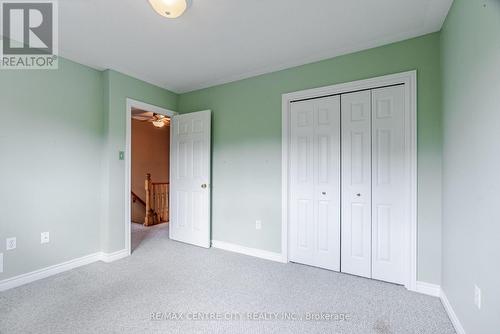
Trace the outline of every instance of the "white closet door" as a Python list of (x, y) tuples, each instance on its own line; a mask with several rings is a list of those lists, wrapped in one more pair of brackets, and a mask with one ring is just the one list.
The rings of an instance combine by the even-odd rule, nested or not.
[(290, 203), (289, 207), (290, 227), (290, 257), (291, 261), (338, 271), (340, 270), (340, 100), (339, 96), (330, 97), (292, 103), (291, 111), (290, 174)]
[(372, 166), (372, 210), (373, 214), (372, 223), (372, 278), (395, 283), (404, 284), (404, 276), (403, 250), (405, 250), (405, 230), (408, 223), (409, 211), (407, 206), (409, 193), (409, 179), (406, 155), (404, 125), (404, 86), (397, 86), (372, 90), (372, 129), (373, 133), (372, 144), (373, 159)]
[(371, 278), (371, 177), (372, 173), (371, 166), (371, 91), (361, 91), (342, 95), (342, 110), (341, 115), (342, 133), (342, 228), (341, 271), (352, 274)]

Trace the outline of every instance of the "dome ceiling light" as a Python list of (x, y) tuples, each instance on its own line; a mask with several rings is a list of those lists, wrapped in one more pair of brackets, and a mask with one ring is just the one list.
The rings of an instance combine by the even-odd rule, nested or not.
[(188, 6), (188, 0), (149, 0), (149, 3), (158, 14), (168, 18), (177, 18), (183, 14), (186, 10)]

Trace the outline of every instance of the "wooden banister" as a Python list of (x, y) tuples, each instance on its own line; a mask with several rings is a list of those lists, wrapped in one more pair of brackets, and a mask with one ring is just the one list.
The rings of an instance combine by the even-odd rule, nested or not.
[(145, 226), (149, 226), (157, 224), (163, 222), (169, 221), (169, 182), (152, 182), (151, 178), (151, 174), (147, 173), (145, 183), (146, 197), (146, 201), (145, 205), (146, 207)]
[(141, 205), (146, 206), (146, 202), (142, 199), (136, 194), (132, 191), (131, 193), (132, 197), (132, 200), (134, 203), (138, 201)]

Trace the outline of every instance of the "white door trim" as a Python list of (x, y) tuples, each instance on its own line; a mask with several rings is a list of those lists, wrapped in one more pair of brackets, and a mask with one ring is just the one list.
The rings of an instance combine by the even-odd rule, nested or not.
[(408, 265), (405, 286), (408, 290), (417, 291), (417, 174), (417, 72), (415, 70), (406, 72), (394, 74), (346, 83), (294, 92), (282, 95), (282, 234), (281, 239), (283, 260), (288, 263), (288, 184), (290, 128), (290, 106), (291, 102), (299, 100), (323, 97), (351, 92), (401, 84), (405, 84), (405, 122), (406, 138), (409, 149), (408, 153), (408, 161), (410, 161), (410, 186), (411, 192), (409, 205), (410, 209), (410, 228), (407, 232), (407, 243), (406, 256)]
[(131, 127), (132, 107), (146, 111), (171, 117), (179, 113), (167, 109), (143, 102), (127, 98), (126, 101), (126, 133), (125, 156), (125, 197), (124, 195), (125, 203), (125, 245), (127, 256), (131, 255), (131, 162), (132, 164), (131, 155), (131, 138), (132, 132)]

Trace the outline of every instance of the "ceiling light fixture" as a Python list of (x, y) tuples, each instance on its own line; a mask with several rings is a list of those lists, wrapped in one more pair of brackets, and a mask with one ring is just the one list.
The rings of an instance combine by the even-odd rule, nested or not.
[(150, 120), (155, 127), (160, 128), (161, 128), (170, 123), (170, 119), (163, 115), (161, 115), (154, 113), (153, 116), (152, 120)]
[(186, 10), (188, 6), (188, 0), (149, 0), (150, 4), (157, 13), (165, 17), (170, 18), (176, 18), (182, 15)]
[(162, 119), (158, 120), (156, 120), (152, 121), (152, 123), (155, 127), (160, 128), (164, 127), (166, 124), (164, 120)]

